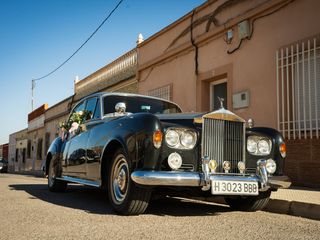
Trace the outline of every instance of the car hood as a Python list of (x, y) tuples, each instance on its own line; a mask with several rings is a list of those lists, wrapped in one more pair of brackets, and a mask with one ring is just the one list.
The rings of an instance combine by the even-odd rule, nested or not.
[(196, 118), (200, 118), (205, 114), (203, 113), (179, 113), (175, 114), (156, 114), (156, 115), (163, 124), (167, 126), (166, 122), (167, 123), (170, 123), (180, 125), (191, 127), (194, 127), (194, 119)]

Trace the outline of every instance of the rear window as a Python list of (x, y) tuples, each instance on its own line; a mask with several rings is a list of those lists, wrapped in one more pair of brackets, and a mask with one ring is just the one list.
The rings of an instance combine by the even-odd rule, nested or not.
[(141, 112), (147, 112), (155, 114), (161, 114), (180, 113), (181, 109), (176, 105), (172, 103), (160, 100), (141, 97), (116, 96), (108, 96), (104, 97), (104, 114), (114, 113), (115, 111), (115, 105), (120, 102), (122, 102), (126, 104), (126, 112), (136, 113)]

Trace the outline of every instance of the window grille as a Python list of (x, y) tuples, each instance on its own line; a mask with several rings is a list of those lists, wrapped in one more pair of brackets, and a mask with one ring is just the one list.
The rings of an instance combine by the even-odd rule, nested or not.
[(171, 88), (171, 84), (158, 88), (154, 89), (148, 91), (148, 95), (151, 96), (164, 99), (170, 101), (171, 99), (171, 92), (172, 92)]
[(319, 139), (320, 115), (320, 40), (319, 37), (280, 49), (276, 52), (277, 84), (277, 112), (278, 128), (286, 139), (291, 139), (311, 138), (315, 137)]

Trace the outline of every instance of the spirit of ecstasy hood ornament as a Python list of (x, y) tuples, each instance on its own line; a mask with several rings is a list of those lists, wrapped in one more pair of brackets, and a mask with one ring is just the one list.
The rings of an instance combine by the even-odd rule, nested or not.
[(224, 103), (224, 98), (222, 98), (218, 97), (218, 98), (220, 102), (220, 109), (224, 109), (224, 108), (223, 101)]

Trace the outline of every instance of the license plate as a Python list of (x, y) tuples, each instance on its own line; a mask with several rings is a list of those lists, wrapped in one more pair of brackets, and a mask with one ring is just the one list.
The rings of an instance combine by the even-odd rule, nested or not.
[(214, 195), (258, 195), (258, 184), (257, 182), (241, 181), (227, 181), (213, 180), (215, 181), (211, 181), (211, 193)]

